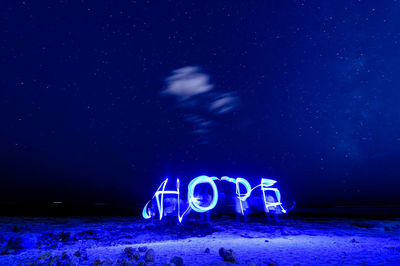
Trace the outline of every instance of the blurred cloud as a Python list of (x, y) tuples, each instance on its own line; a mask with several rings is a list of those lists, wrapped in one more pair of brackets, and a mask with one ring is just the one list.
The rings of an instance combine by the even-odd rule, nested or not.
[(238, 104), (238, 97), (233, 93), (225, 93), (220, 95), (220, 97), (215, 100), (215, 101), (211, 103), (209, 109), (214, 112), (218, 114), (221, 114), (229, 112), (236, 108)]
[(215, 89), (215, 85), (211, 83), (211, 76), (201, 71), (201, 67), (195, 66), (186, 66), (172, 71), (171, 75), (165, 79), (166, 84), (165, 88), (161, 91), (161, 95), (173, 97), (175, 101), (174, 107), (182, 110), (184, 114), (183, 119), (192, 125), (192, 132), (201, 137), (203, 143), (207, 143), (206, 136), (210, 131), (211, 127), (216, 124), (218, 117), (231, 112), (237, 108), (239, 104), (239, 98), (235, 91), (227, 92), (221, 92)]
[(210, 84), (210, 77), (206, 74), (200, 72), (200, 68), (195, 66), (187, 66), (173, 71), (171, 76), (166, 79), (167, 85), (166, 89), (161, 93), (174, 96), (179, 100), (185, 100), (196, 95), (207, 92), (213, 89), (214, 85)]

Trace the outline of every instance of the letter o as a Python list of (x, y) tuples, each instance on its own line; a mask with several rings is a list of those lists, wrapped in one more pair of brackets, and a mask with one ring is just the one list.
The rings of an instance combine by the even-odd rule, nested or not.
[[(216, 205), (218, 201), (218, 190), (213, 180), (218, 178), (214, 178), (203, 175), (204, 176), (199, 176), (195, 178), (189, 183), (188, 188), (188, 201), (191, 208), (197, 212), (205, 212), (210, 210), (214, 208)], [(209, 206), (205, 207), (199, 205), (198, 201), (194, 196), (194, 191), (196, 186), (202, 183), (209, 183), (211, 186), (213, 190), (213, 199)]]

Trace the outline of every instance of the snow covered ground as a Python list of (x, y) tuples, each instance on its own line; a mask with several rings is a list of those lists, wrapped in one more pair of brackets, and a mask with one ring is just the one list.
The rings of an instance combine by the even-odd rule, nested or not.
[[(247, 223), (239, 222), (231, 217), (212, 217), (210, 224), (201, 223), (193, 219), (184, 220), (183, 225), (153, 223), (139, 218), (114, 217), (102, 218), (32, 218), (4, 217), (0, 218), (0, 236), (1, 246), (0, 265), (132, 265), (174, 265), (227, 265), (231, 264), (246, 265), (400, 265), (400, 219), (384, 220), (312, 218), (295, 218), (288, 216), (277, 221), (259, 217), (252, 217)], [(225, 252), (220, 252), (220, 248), (225, 248)]]

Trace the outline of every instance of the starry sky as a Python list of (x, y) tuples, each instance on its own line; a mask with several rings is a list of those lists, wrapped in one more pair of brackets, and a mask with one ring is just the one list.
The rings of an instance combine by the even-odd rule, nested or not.
[(4, 1), (0, 10), (0, 174), (1, 178), (0, 201), (72, 202), (142, 204), (149, 200), (164, 177), (180, 177), (185, 186), (193, 178), (202, 174), (220, 176), (245, 177), (255, 186), (261, 177), (276, 178), (284, 201), (307, 205), (391, 205), (400, 203), (398, 192), (400, 180), (400, 2), (395, 0), (367, 1), (342, 0), (314, 1), (236, 1)]

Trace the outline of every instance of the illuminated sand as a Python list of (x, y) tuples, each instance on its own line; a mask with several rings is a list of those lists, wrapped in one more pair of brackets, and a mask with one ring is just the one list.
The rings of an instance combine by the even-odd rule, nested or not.
[[(212, 219), (212, 225), (197, 224), (193, 221), (179, 226), (170, 226), (150, 223), (136, 218), (87, 218), (65, 219), (61, 218), (39, 219), (1, 218), (1, 235), (3, 251), (10, 237), (20, 237), (34, 240), (32, 246), (0, 256), (0, 265), (29, 264), (46, 265), (50, 262), (59, 262), (59, 265), (91, 265), (98, 262), (107, 265), (126, 263), (133, 266), (137, 263), (136, 259), (124, 259), (124, 250), (128, 247), (138, 248), (144, 246), (154, 250), (155, 260), (148, 265), (162, 265), (169, 262), (175, 256), (181, 257), (185, 265), (227, 265), (232, 263), (223, 261), (217, 251), (222, 247), (233, 250), (238, 265), (254, 265), (344, 265), (400, 265), (400, 220), (325, 219), (282, 219), (277, 223), (268, 224), (267, 219), (254, 218), (247, 224), (236, 222), (234, 218), (222, 217)], [(80, 250), (87, 253), (87, 260), (80, 259), (73, 254)], [(146, 252), (139, 252), (141, 258)], [(206, 248), (210, 250), (209, 254), (205, 252)], [(64, 260), (61, 258), (64, 251)]]

